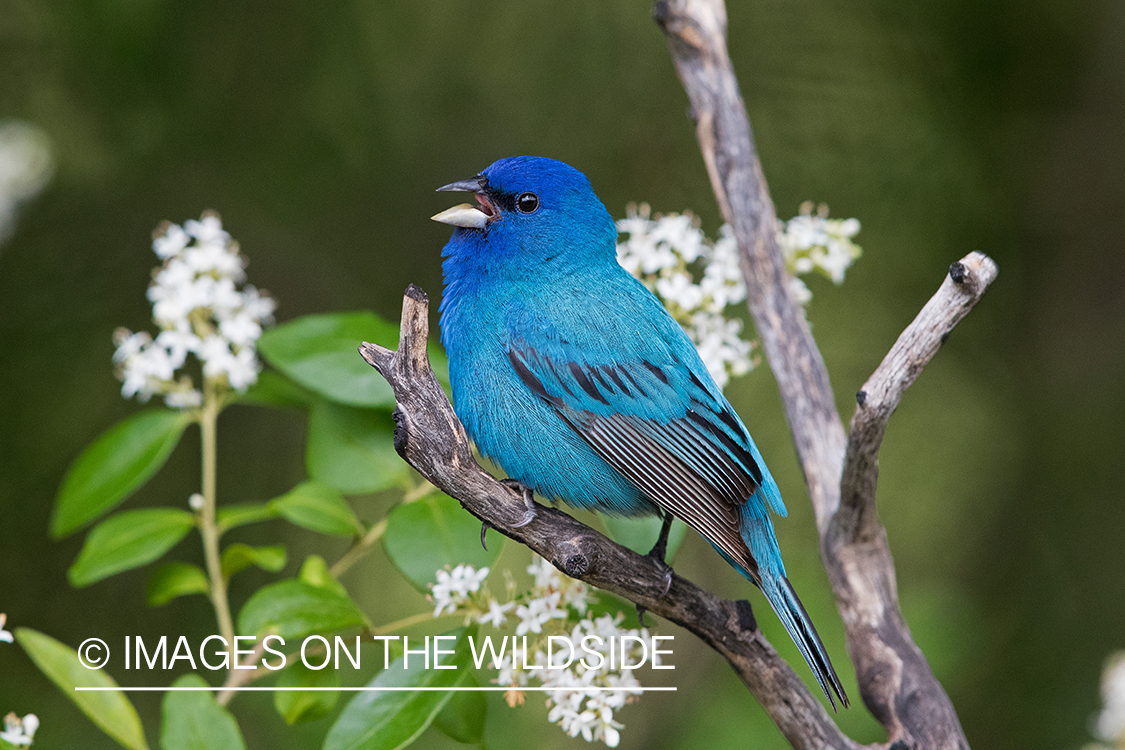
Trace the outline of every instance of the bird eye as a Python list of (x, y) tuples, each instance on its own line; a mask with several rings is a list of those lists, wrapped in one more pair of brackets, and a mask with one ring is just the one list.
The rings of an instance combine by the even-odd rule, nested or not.
[(537, 195), (531, 192), (524, 192), (517, 197), (516, 202), (516, 207), (519, 212), (525, 214), (529, 214), (535, 212), (539, 206), (539, 199)]

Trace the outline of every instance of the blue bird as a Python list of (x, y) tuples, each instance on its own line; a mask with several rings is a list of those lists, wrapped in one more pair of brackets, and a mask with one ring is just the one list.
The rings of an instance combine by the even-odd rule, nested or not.
[(652, 553), (662, 561), (671, 516), (678, 517), (705, 537), (732, 566), (761, 589), (806, 660), (835, 710), (832, 688), (845, 707), (849, 703), (822, 642), (787, 578), (769, 512), (786, 515), (780, 492), (752, 438), (708, 372), (689, 338), (655, 296), (616, 262), (616, 225), (583, 174), (558, 160), (521, 156), (497, 160), (475, 178), (452, 183), (438, 190), (473, 192), (478, 206), (463, 204), (432, 217), (456, 228), (443, 251), (444, 293), (440, 308), (441, 338), (447, 353), (456, 413), (481, 452), (520, 484), (547, 498), (615, 515), (664, 517), (661, 538)]

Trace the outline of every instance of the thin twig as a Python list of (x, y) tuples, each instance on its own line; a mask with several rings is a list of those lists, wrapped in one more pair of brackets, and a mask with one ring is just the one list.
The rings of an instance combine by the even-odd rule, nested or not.
[(229, 604), (226, 582), (221, 569), (221, 558), (219, 546), (219, 533), (216, 520), (217, 421), (222, 405), (214, 384), (207, 382), (204, 389), (204, 400), (200, 414), (202, 468), (202, 494), (204, 501), (198, 517), (210, 587), (210, 594), (221, 635), (230, 648), (234, 648), (234, 626)]
[(353, 565), (369, 553), (374, 545), (382, 536), (385, 532), (387, 527), (387, 519), (384, 518), (372, 526), (360, 541), (354, 545), (333, 565), (329, 571), (334, 578), (338, 578)]

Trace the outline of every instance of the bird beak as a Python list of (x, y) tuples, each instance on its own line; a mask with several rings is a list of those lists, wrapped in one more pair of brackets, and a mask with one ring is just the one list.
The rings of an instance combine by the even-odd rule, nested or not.
[[(463, 203), (432, 216), (432, 220), (458, 227), (485, 229), (490, 216), (470, 204)], [(481, 182), (479, 178), (458, 181), (438, 188), (437, 192), (448, 191), (471, 192), (479, 194), (481, 187)]]

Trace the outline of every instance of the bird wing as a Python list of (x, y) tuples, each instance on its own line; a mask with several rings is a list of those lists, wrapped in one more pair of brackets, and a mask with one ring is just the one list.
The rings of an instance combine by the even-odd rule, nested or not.
[(657, 335), (649, 339), (642, 356), (631, 346), (628, 354), (602, 349), (574, 345), (547, 326), (520, 326), (524, 331), (511, 331), (507, 346), (508, 359), (521, 381), (552, 408), (594, 451), (662, 508), (686, 521), (758, 580), (758, 568), (739, 530), (740, 507), (762, 486), (762, 470), (748, 446), (750, 437), (705, 370), (694, 349), (678, 354)]

